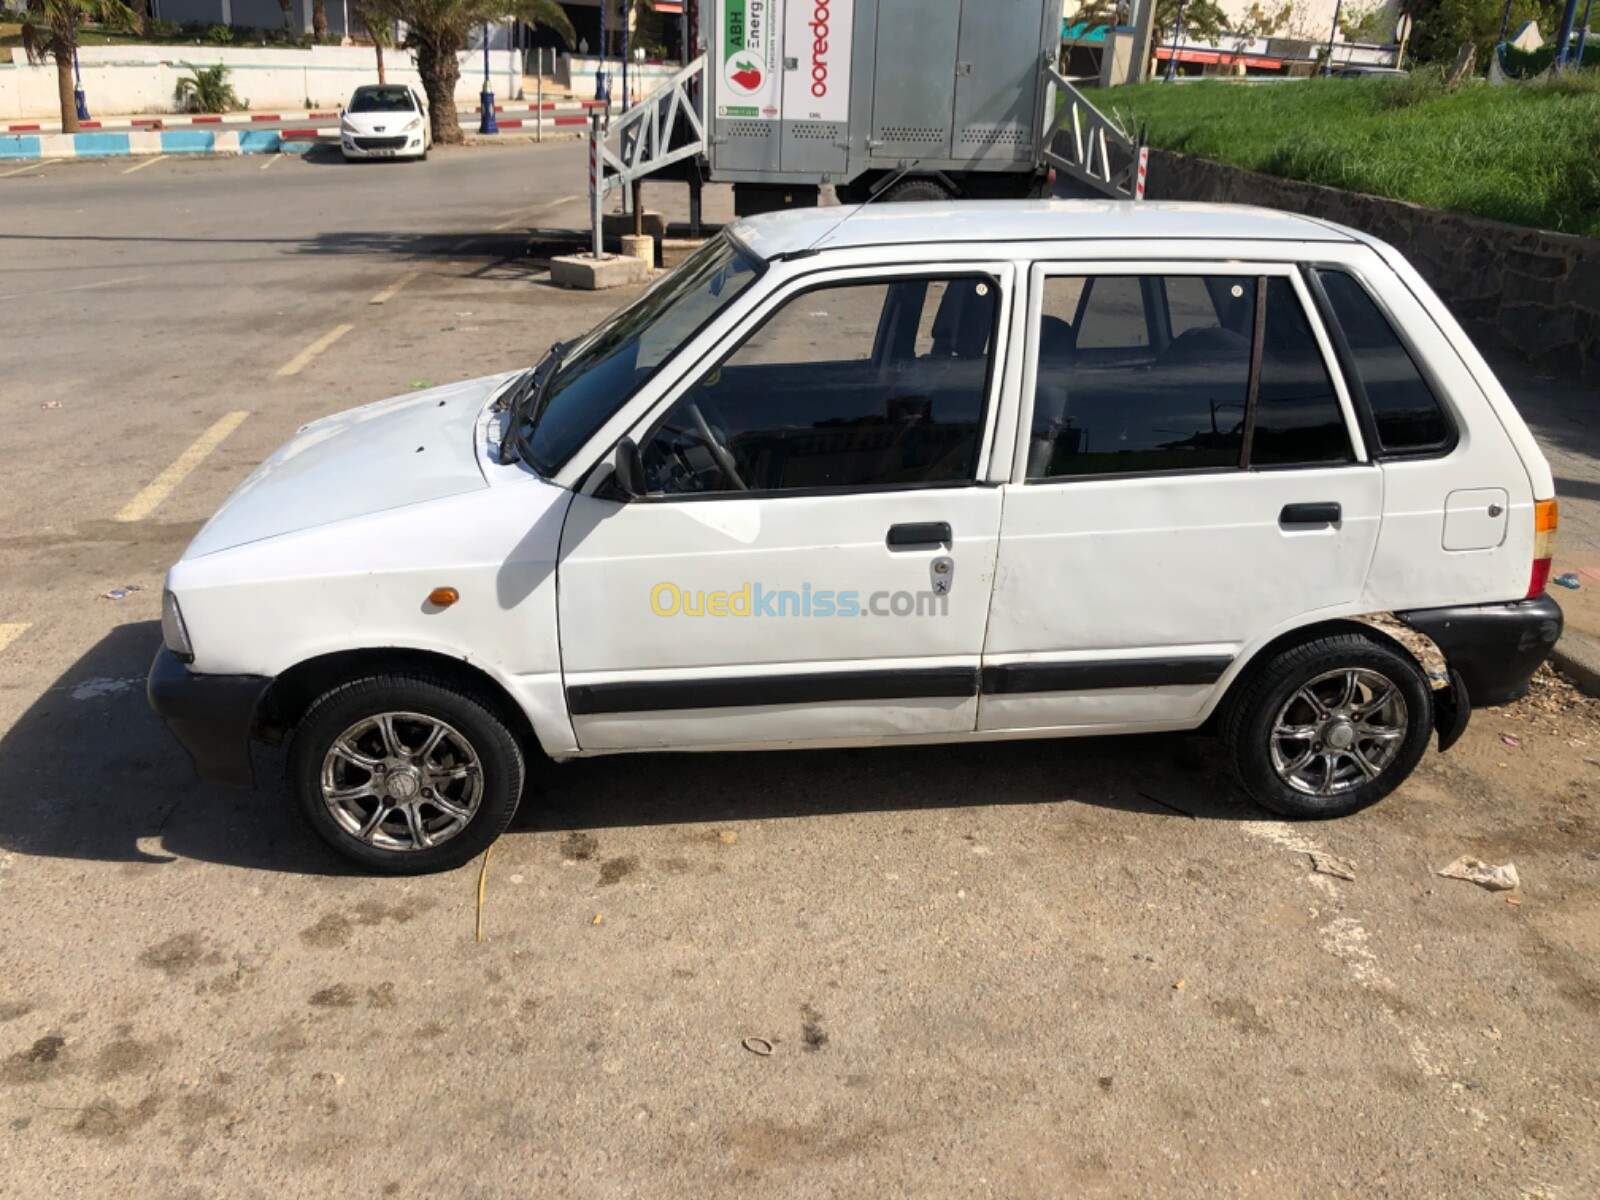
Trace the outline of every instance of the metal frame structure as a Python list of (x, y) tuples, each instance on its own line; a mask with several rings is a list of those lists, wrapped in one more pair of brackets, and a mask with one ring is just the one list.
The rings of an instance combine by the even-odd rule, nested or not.
[[(1144, 190), (1144, 150), (1142, 136), (1130, 135), (1119, 123), (1096, 108), (1077, 88), (1052, 66), (1045, 66), (1046, 86), (1043, 91), (1039, 146), (1043, 160), (1060, 171), (1110, 197), (1142, 199)], [(1126, 161), (1113, 166), (1113, 147), (1126, 156)]]

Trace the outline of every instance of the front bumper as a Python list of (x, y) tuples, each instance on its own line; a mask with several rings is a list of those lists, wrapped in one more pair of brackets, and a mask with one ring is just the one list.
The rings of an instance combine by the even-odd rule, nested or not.
[(1460, 675), (1470, 705), (1475, 708), (1514, 702), (1527, 694), (1531, 676), (1548, 657), (1561, 634), (1564, 620), (1559, 604), (1546, 595), (1516, 602), (1396, 612), (1396, 617), (1436, 642), (1454, 674)]
[(257, 707), (271, 680), (263, 676), (193, 674), (164, 645), (155, 657), (148, 676), (147, 693), (149, 703), (190, 756), (201, 779), (247, 788), (253, 784), (249, 742)]
[(378, 135), (356, 134), (341, 130), (340, 148), (346, 158), (392, 159), (396, 158), (419, 157), (427, 150), (425, 130), (401, 135)]

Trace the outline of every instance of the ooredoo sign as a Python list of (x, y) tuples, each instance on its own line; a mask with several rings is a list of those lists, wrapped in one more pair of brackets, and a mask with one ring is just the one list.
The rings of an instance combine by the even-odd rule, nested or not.
[(796, 67), (786, 74), (782, 111), (783, 119), (845, 122), (848, 118), (853, 0), (788, 0), (785, 24), (785, 57), (796, 61)]
[(846, 121), (848, 116), (851, 34), (854, 0), (718, 0), (716, 15), (716, 69), (719, 73), (718, 117), (765, 120)]

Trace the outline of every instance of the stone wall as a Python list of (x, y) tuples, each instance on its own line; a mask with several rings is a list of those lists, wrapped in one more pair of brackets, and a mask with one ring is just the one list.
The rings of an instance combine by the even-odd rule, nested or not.
[(1600, 240), (1570, 236), (1269, 176), (1163, 150), (1151, 150), (1147, 189), (1148, 198), (1245, 203), (1301, 213), (1337, 222), (1374, 235), (1400, 249), (1484, 348), (1500, 349), (1548, 370), (1600, 383)]

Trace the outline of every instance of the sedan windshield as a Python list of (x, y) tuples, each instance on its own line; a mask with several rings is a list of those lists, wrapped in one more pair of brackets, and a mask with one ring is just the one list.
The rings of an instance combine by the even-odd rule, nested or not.
[(521, 457), (542, 475), (552, 475), (682, 346), (758, 277), (760, 265), (725, 237), (713, 239), (629, 306), (622, 309), (564, 351), (548, 382), (516, 406), (511, 432)]
[(406, 113), (415, 112), (416, 108), (408, 88), (401, 86), (360, 87), (354, 94), (348, 106), (348, 111), (352, 113)]

